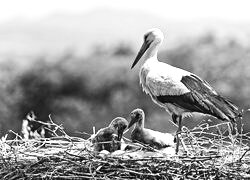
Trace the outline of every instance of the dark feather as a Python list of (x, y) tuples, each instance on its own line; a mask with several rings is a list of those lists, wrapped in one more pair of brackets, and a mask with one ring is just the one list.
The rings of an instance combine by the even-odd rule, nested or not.
[(181, 80), (181, 82), (191, 91), (188, 93), (186, 93), (182, 95), (178, 95), (172, 96), (168, 95), (164, 96), (160, 96), (156, 97), (160, 102), (165, 103), (170, 103), (191, 112), (198, 112), (212, 115), (222, 120), (233, 121), (235, 121), (236, 118), (241, 116), (241, 114), (237, 106), (232, 103), (228, 100), (217, 94), (215, 90), (205, 81), (202, 80), (198, 77), (194, 75), (189, 75), (191, 76), (184, 76)]

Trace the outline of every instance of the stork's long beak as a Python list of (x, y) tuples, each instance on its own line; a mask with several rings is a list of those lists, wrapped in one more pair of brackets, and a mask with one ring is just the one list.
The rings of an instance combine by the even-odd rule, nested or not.
[(144, 41), (143, 46), (142, 44), (141, 48), (138, 53), (131, 67), (131, 69), (135, 66), (146, 51), (149, 47), (151, 43), (150, 41)]
[(129, 129), (131, 126), (137, 122), (136, 118), (131, 117), (131, 121), (129, 123), (127, 128)]

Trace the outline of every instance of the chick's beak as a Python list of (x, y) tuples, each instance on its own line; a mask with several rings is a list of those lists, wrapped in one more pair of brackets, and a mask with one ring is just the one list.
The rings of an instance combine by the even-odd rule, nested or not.
[(142, 44), (141, 48), (138, 53), (131, 67), (131, 69), (137, 64), (140, 59), (144, 54), (149, 47), (151, 43), (150, 41), (144, 41), (143, 46)]
[(118, 136), (118, 141), (121, 141), (123, 133), (124, 130), (118, 130), (118, 134), (117, 132)]
[(129, 129), (132, 125), (136, 123), (136, 119), (132, 114), (131, 117), (131, 121), (129, 123), (127, 128)]

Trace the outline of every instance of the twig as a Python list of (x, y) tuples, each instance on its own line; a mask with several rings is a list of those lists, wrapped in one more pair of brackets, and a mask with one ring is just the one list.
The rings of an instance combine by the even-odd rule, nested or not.
[(118, 169), (116, 170), (123, 171), (131, 173), (142, 176), (159, 176), (158, 172), (157, 174), (153, 174), (149, 173), (151, 174), (146, 173), (142, 173), (127, 169)]
[(250, 148), (246, 150), (239, 159), (238, 161), (241, 162), (243, 158), (247, 153), (248, 152), (250, 151)]

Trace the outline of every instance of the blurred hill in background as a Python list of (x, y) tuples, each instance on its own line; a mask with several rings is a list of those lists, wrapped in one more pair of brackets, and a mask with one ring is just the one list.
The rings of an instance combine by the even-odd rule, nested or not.
[[(119, 12), (107, 10), (100, 10), (81, 15), (56, 15), (34, 22), (23, 20), (14, 20), (0, 25), (0, 66), (1, 70), (0, 83), (0, 136), (4, 134), (10, 129), (20, 132), (22, 119), (33, 109), (39, 120), (47, 120), (50, 113), (55, 123), (62, 123), (68, 132), (72, 134), (78, 131), (92, 133), (93, 125), (98, 129), (108, 124), (110, 120), (117, 116), (127, 117), (132, 110), (139, 107), (145, 110), (147, 118), (146, 126), (163, 131), (175, 131), (174, 126), (165, 119), (170, 119), (165, 111), (154, 104), (147, 95), (143, 93), (139, 83), (138, 71), (140, 66), (130, 71), (131, 65), (139, 48), (144, 33), (148, 28), (157, 27), (161, 28), (167, 37), (159, 55), (159, 59), (173, 65), (193, 72), (205, 79), (220, 93), (231, 100), (241, 108), (249, 108), (250, 104), (250, 45), (249, 40), (250, 25), (244, 24), (231, 24), (211, 21), (203, 22), (174, 22), (144, 14), (138, 14), (134, 12)], [(244, 121), (248, 130), (250, 127), (249, 120), (250, 116), (247, 112)]]
[(101, 46), (104, 48), (115, 46), (122, 42), (129, 43), (133, 49), (138, 47), (142, 40), (142, 36), (148, 28), (158, 27), (165, 33), (167, 38), (163, 43), (163, 47), (170, 48), (186, 41), (187, 37), (192, 38), (208, 33), (214, 33), (221, 41), (226, 42), (232, 38), (239, 40), (243, 44), (249, 44), (248, 38), (250, 34), (250, 24), (235, 22), (228, 22), (217, 19), (213, 20), (180, 21), (176, 20), (166, 19), (149, 14), (135, 11), (131, 11), (110, 9), (99, 9), (79, 14), (56, 14), (34, 21), (26, 19), (16, 19), (0, 24), (0, 55), (9, 56), (18, 55), (22, 56), (27, 55), (31, 56), (44, 55), (57, 55), (70, 48), (74, 49), (75, 53), (82, 55), (88, 55), (93, 52), (96, 46)]

